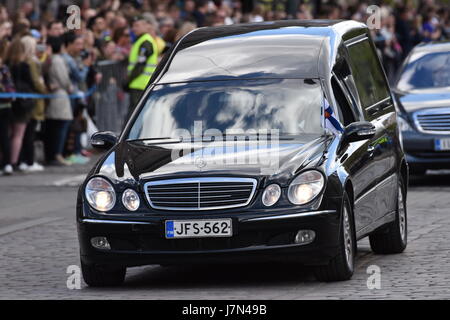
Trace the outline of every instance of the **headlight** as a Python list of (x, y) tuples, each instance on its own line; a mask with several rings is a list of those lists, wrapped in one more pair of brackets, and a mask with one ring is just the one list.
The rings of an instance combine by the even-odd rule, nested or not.
[(411, 131), (413, 130), (411, 126), (408, 122), (407, 120), (400, 116), (397, 116), (397, 123), (400, 131)]
[(85, 195), (88, 202), (94, 209), (104, 212), (108, 211), (114, 207), (116, 200), (116, 195), (114, 190), (112, 186), (106, 179), (99, 177), (93, 177), (87, 184), (85, 188)]
[(264, 191), (262, 197), (262, 201), (265, 206), (271, 206), (277, 202), (280, 197), (281, 193), (281, 189), (279, 185), (277, 184), (272, 184), (268, 186), (267, 186)]
[(298, 176), (293, 180), (289, 186), (288, 191), (288, 198), (293, 204), (300, 205), (307, 203), (313, 200), (322, 190), (324, 186), (324, 178), (322, 174), (318, 171), (314, 170), (310, 170), (303, 173)]
[(140, 200), (139, 196), (136, 191), (135, 191), (131, 189), (126, 189), (123, 194), (122, 197), (122, 202), (126, 209), (130, 211), (135, 211), (139, 208), (140, 204)]

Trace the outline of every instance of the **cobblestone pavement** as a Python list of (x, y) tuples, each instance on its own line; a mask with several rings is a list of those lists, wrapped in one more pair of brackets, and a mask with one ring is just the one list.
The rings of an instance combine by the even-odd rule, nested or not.
[[(69, 265), (79, 265), (78, 247), (75, 222), (75, 209), (76, 185), (82, 180), (87, 168), (77, 168), (69, 172), (58, 169), (41, 174), (0, 178), (0, 299), (223, 299), (388, 299), (450, 299), (450, 175), (439, 173), (422, 178), (413, 179), (408, 196), (409, 232), (409, 246), (403, 254), (393, 255), (375, 255), (371, 251), (367, 240), (359, 241), (357, 267), (354, 276), (350, 281), (334, 283), (320, 283), (315, 280), (310, 270), (293, 265), (283, 264), (169, 267), (151, 266), (128, 269), (125, 283), (122, 287), (99, 289), (89, 288), (82, 282), (81, 290), (69, 290), (66, 285), (68, 275), (66, 271)], [(372, 265), (378, 266), (381, 271), (381, 288), (370, 290), (367, 286), (368, 277), (367, 268)]]

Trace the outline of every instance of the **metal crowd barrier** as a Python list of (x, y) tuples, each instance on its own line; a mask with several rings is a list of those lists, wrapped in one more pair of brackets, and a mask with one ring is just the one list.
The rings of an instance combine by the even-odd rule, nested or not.
[(122, 88), (123, 83), (126, 79), (127, 75), (127, 61), (99, 61), (96, 66), (98, 71), (102, 74), (102, 81), (97, 85), (97, 89), (94, 95), (95, 109), (95, 122), (98, 130), (102, 131), (105, 130), (112, 131), (118, 134), (123, 128), (128, 110), (129, 100), (129, 96)]

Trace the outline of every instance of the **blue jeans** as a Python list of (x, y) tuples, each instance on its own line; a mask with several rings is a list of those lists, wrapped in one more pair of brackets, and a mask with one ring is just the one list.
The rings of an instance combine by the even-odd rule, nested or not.
[(45, 126), (45, 146), (46, 160), (49, 162), (55, 160), (55, 155), (63, 153), (68, 131), (70, 125), (73, 120), (59, 120), (47, 119)]

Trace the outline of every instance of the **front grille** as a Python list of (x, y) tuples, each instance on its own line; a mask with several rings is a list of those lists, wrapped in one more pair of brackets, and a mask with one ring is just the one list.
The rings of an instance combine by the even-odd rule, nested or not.
[(144, 188), (148, 202), (152, 208), (167, 210), (209, 210), (230, 208), (241, 207), (249, 204), (256, 190), (256, 180), (251, 178), (206, 177), (201, 178), (191, 178), (151, 181), (144, 184)]
[(423, 132), (443, 134), (450, 134), (450, 109), (446, 108), (440, 108), (436, 109), (431, 109), (423, 111), (417, 112), (414, 116), (416, 124), (419, 130)]

